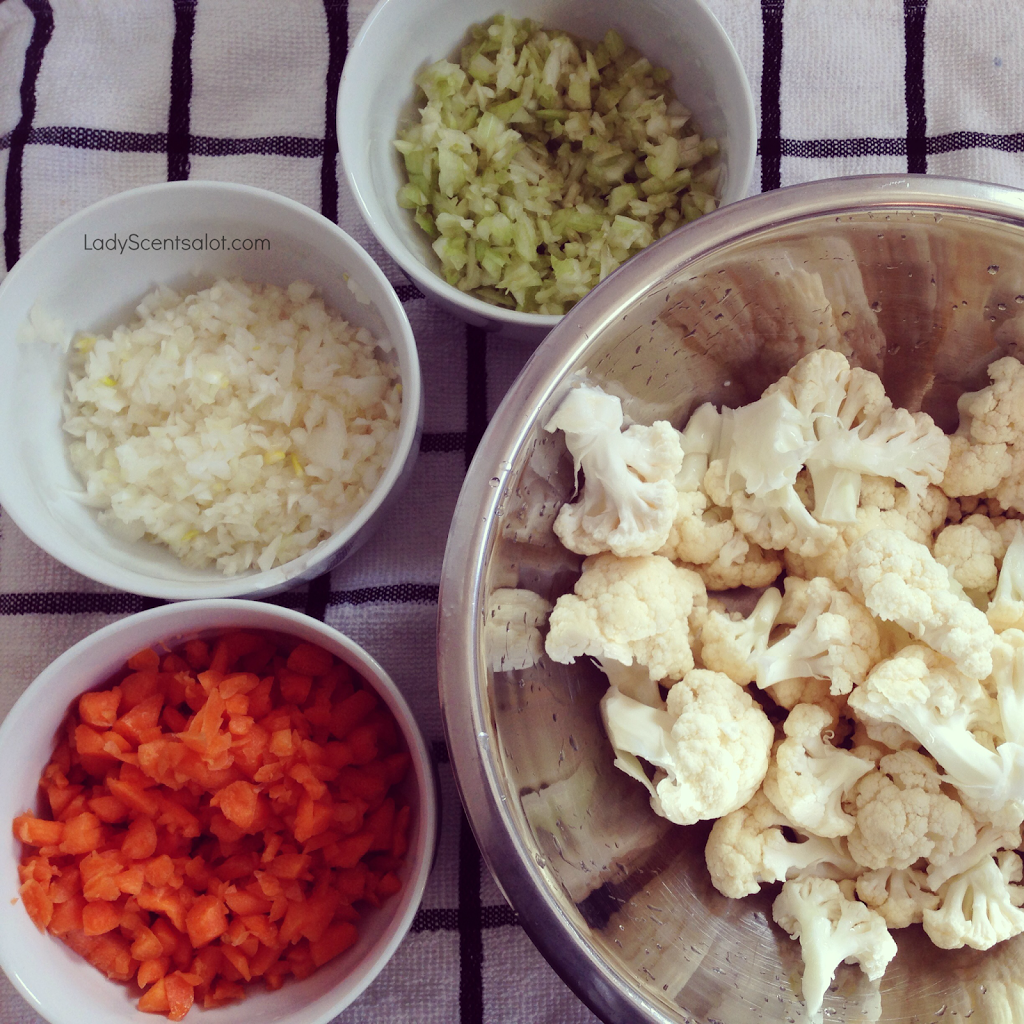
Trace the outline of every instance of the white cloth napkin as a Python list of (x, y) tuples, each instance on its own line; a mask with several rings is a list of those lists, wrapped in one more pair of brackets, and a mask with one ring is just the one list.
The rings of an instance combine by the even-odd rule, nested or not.
[[(437, 589), (448, 524), (474, 443), (531, 350), (470, 331), (419, 296), (371, 237), (340, 177), (333, 124), (334, 98), (344, 54), (370, 9), (369, 0), (173, 0), (103, 4), (69, 0), (0, 1), (0, 276), (48, 229), (99, 198), (134, 186), (185, 176), (235, 181), (275, 190), (326, 214), (367, 247), (400, 291), (420, 348), (425, 383), (426, 431), (413, 482), (374, 540), (325, 580), (279, 599), (327, 620), (368, 648), (385, 666), (409, 698), (438, 761), (444, 805), (439, 857), (413, 931), (375, 984), (338, 1019), (347, 1024), (586, 1024), (597, 1020), (535, 951), (483, 866), (462, 815), (444, 747), (434, 662)], [(924, 171), (1024, 186), (1024, 45), (1018, 5), (999, 0), (707, 0), (740, 52), (758, 109), (761, 153), (750, 192), (836, 175)], [(44, 556), (0, 513), (0, 715), (48, 662), (89, 632), (150, 602), (95, 585)], [(0, 1023), (27, 1024), (40, 1020), (5, 979), (0, 979)]]

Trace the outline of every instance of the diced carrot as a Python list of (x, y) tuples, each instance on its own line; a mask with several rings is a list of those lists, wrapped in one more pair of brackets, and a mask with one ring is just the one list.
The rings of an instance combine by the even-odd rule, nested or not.
[(369, 851), (374, 841), (374, 833), (365, 829), (350, 836), (345, 837), (338, 841), (334, 850), (328, 855), (325, 848), (325, 858), (332, 867), (345, 868), (354, 867)]
[(164, 918), (158, 917), (151, 923), (151, 930), (161, 943), (163, 954), (169, 956), (174, 953), (183, 937), (177, 928)]
[(32, 846), (40, 846), (59, 845), (64, 839), (65, 823), (58, 821), (53, 821), (37, 818), (27, 812), (14, 818), (13, 827), (14, 835), (22, 842)]
[(271, 874), (280, 879), (297, 879), (304, 876), (307, 872), (311, 859), (309, 855), (300, 853), (283, 853), (275, 857), (268, 867)]
[(313, 676), (323, 675), (329, 671), (334, 663), (334, 656), (323, 648), (313, 644), (304, 642), (297, 645), (289, 654), (286, 662), (287, 668), (293, 671)]
[(269, 913), (271, 906), (271, 901), (261, 894), (246, 890), (238, 890), (225, 894), (224, 899), (230, 910), (235, 914), (242, 916), (261, 915)]
[(89, 811), (84, 811), (65, 821), (63, 836), (59, 844), (61, 854), (86, 854), (98, 848), (104, 842), (104, 830), (98, 817)]
[(161, 716), (161, 722), (170, 732), (177, 733), (183, 731), (187, 728), (187, 720), (176, 707), (170, 706), (165, 706), (162, 711)]
[(348, 697), (336, 704), (332, 713), (330, 724), (330, 731), (338, 739), (344, 740), (349, 732), (361, 723), (377, 705), (377, 696), (367, 689), (359, 689)]
[(107, 793), (87, 799), (88, 809), (94, 813), (103, 823), (114, 824), (124, 821), (128, 816), (128, 808), (126, 804), (114, 795)]
[(277, 674), (282, 697), (286, 702), (297, 705), (303, 703), (309, 695), (313, 681), (311, 676), (289, 669), (284, 669)]
[(37, 880), (31, 878), (22, 883), (19, 890), (22, 902), (31, 918), (40, 931), (44, 931), (50, 924), (54, 911), (54, 905), (47, 892), (46, 888)]
[(186, 932), (186, 910), (179, 890), (170, 886), (153, 887), (146, 885), (136, 897), (142, 909), (164, 914), (178, 932)]
[(217, 792), (210, 800), (211, 806), (220, 808), (227, 819), (246, 832), (255, 831), (253, 827), (256, 821), (259, 807), (259, 790), (252, 784), (242, 780), (237, 780)]
[(332, 923), (319, 939), (310, 943), (310, 950), (315, 967), (320, 967), (342, 953), (354, 944), (358, 936), (357, 930), (352, 923), (345, 921)]
[(160, 663), (160, 656), (153, 648), (147, 648), (136, 653), (128, 658), (127, 667), (135, 671), (147, 669), (154, 669), (158, 667)]
[[(140, 961), (154, 960), (165, 955), (165, 949), (155, 932), (150, 927), (142, 927), (134, 936), (130, 950), (133, 957)], [(139, 984), (146, 984), (139, 978)]]
[(253, 956), (249, 958), (249, 965), (251, 973), (255, 977), (261, 976), (276, 963), (279, 958), (283, 948), (276, 945), (262, 945), (258, 952)]
[(128, 942), (119, 934), (114, 932), (93, 936), (87, 935), (82, 931), (68, 932), (64, 937), (65, 942), (112, 980), (127, 981), (133, 976), (137, 965), (131, 956)]
[(368, 874), (368, 869), (365, 863), (359, 862), (352, 867), (334, 872), (334, 885), (344, 904), (350, 904), (362, 899), (366, 890), (366, 885)]
[(102, 901), (87, 902), (82, 912), (83, 929), (87, 935), (100, 935), (113, 930), (120, 924), (120, 910), (110, 902)]
[(152, 818), (156, 816), (160, 809), (160, 800), (156, 793), (144, 788), (125, 778), (125, 769), (134, 766), (124, 766), (121, 771), (121, 777), (108, 777), (107, 785), (111, 793), (125, 804), (134, 815)]
[(161, 802), (161, 810), (157, 818), (157, 824), (161, 825), (169, 831), (187, 838), (194, 838), (200, 836), (202, 829), (200, 820), (178, 801), (166, 796)]
[(119, 686), (108, 690), (89, 692), (82, 695), (79, 699), (78, 705), (80, 717), (84, 723), (104, 729), (109, 729), (117, 719), (117, 713), (121, 698), (121, 690)]
[(141, 891), (145, 880), (144, 870), (141, 864), (133, 864), (113, 878), (121, 893), (136, 895)]
[(270, 713), (273, 707), (272, 696), (273, 685), (275, 681), (274, 676), (269, 675), (262, 678), (256, 688), (249, 693), (249, 714), (258, 720)]
[(209, 666), (211, 670), (225, 673), (231, 670), (239, 659), (245, 655), (261, 649), (262, 645), (262, 638), (256, 633), (241, 631), (234, 631), (224, 635), (217, 641)]
[(167, 997), (165, 976), (161, 976), (141, 997), (136, 1005), (140, 1011), (154, 1013), (167, 1013), (169, 1009), (169, 1002)]
[(293, 830), (296, 841), (303, 843), (314, 836), (328, 829), (333, 823), (333, 806), (329, 803), (322, 803), (314, 801), (307, 792), (301, 796)]
[(184, 647), (184, 656), (190, 667), (194, 670), (202, 670), (208, 668), (210, 663), (210, 649), (206, 642), (198, 638), (187, 641)]
[(139, 702), (119, 717), (113, 725), (114, 731), (136, 745), (153, 738), (152, 733), (159, 728), (160, 717), (165, 699), (161, 693), (155, 693)]
[(179, 653), (172, 652), (164, 655), (160, 662), (160, 671), (163, 673), (172, 674), (183, 671), (189, 671), (189, 664)]
[(379, 807), (366, 818), (365, 828), (373, 834), (373, 841), (369, 849), (372, 851), (391, 850), (395, 817), (395, 808), (394, 799), (386, 798)]
[(157, 845), (157, 834), (155, 825), (152, 818), (143, 816), (135, 819), (130, 823), (122, 841), (121, 850), (130, 859), (138, 861), (146, 860), (154, 855)]
[(241, 985), (223, 980), (219, 980), (205, 996), (203, 1004), (207, 1009), (221, 1006), (245, 998), (245, 990)]
[(136, 975), (136, 979), (140, 987), (145, 987), (158, 981), (165, 976), (170, 967), (170, 958), (165, 956), (158, 956), (141, 962)]
[(114, 850), (105, 852), (92, 851), (82, 859), (79, 866), (81, 875), (82, 890), (87, 900), (116, 900), (122, 893), (114, 878), (125, 869), (120, 851)]
[(411, 814), (411, 807), (406, 804), (397, 811), (394, 828), (391, 854), (398, 859), (404, 857), (408, 849), (408, 830)]
[(249, 965), (248, 958), (239, 950), (228, 944), (222, 944), (222, 953), (225, 958), (238, 972), (245, 981), (250, 981), (252, 976)]
[[(55, 819), (64, 820), (66, 810), (72, 802), (83, 793), (83, 787), (79, 785), (54, 785), (44, 786), (48, 803)], [(83, 797), (83, 807), (85, 802)]]
[(61, 902), (54, 902), (53, 914), (48, 926), (50, 932), (59, 937), (63, 937), (72, 932), (81, 931), (83, 927), (82, 912), (86, 902), (81, 893), (76, 893)]
[(194, 948), (199, 948), (219, 938), (228, 928), (226, 909), (222, 900), (208, 894), (199, 897), (187, 914), (186, 923), (189, 938)]
[(185, 1016), (193, 1004), (194, 996), (194, 987), (179, 970), (164, 977), (165, 988), (168, 1004), (168, 1018), (172, 1021), (181, 1021)]
[(264, 945), (276, 945), (278, 941), (278, 929), (270, 922), (268, 914), (247, 914), (240, 918), (246, 929)]

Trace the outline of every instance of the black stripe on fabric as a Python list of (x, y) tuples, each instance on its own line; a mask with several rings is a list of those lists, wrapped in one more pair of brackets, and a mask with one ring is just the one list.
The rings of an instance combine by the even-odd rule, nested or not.
[[(64, 591), (32, 593), (0, 593), (0, 616), (10, 616), (40, 614), (59, 615), (94, 614), (126, 615), (166, 603), (162, 600), (125, 593), (94, 593)], [(346, 591), (328, 592), (324, 606), (357, 606), (367, 604), (436, 604), (438, 599), (438, 585), (404, 583)], [(289, 592), (262, 599), (267, 603), (295, 609), (308, 607), (310, 600), (308, 594)]]
[(424, 453), (438, 452), (447, 453), (466, 450), (466, 432), (452, 432), (450, 433), (426, 433), (421, 436), (420, 451)]
[(761, 0), (763, 47), (761, 94), (761, 190), (767, 191), (779, 188), (781, 184), (781, 76), (783, 49), (784, 0)]
[(464, 443), (465, 463), (467, 469), (487, 426), (487, 375), (486, 371), (487, 351), (487, 333), (481, 328), (471, 325), (466, 325), (466, 430)]
[(446, 743), (443, 741), (433, 741), (431, 744), (431, 756), (434, 763), (438, 765), (445, 765), (450, 763), (450, 757), (448, 748)]
[[(167, 151), (169, 136), (165, 133), (146, 133), (118, 131), (70, 126), (46, 126), (30, 128), (26, 144), (59, 146), (73, 148), (117, 152), (151, 153)], [(293, 136), (280, 136), (237, 138), (225, 138), (205, 136), (189, 136), (189, 155), (213, 156), (256, 155), (278, 155), (302, 158), (319, 158), (323, 152), (323, 139)], [(0, 150), (10, 147), (13, 132), (0, 137)]]
[(907, 112), (907, 173), (927, 173), (927, 123), (925, 97), (924, 65), (927, 0), (904, 0), (905, 62), (905, 96)]
[(460, 960), (459, 1007), (460, 1024), (483, 1024), (483, 943), (482, 939), (483, 913), (480, 894), (481, 874), (480, 854), (467, 818), (462, 813), (460, 820), (458, 866), (458, 920)]
[(187, 180), (190, 172), (190, 108), (192, 93), (191, 49), (195, 26), (196, 0), (174, 0), (175, 29), (172, 45), (171, 73), (167, 141), (168, 166), (167, 181)]
[(785, 140), (780, 140), (781, 155), (809, 159), (830, 159), (871, 155), (894, 156), (905, 156), (907, 151), (907, 142), (905, 138), (864, 137), (849, 139)]
[[(421, 909), (416, 913), (410, 930), (414, 933), (448, 931), (454, 931), (459, 928), (459, 914), (457, 910), (449, 908), (435, 908), (433, 909)], [(485, 930), (502, 927), (520, 927), (519, 917), (512, 908), (506, 905), (501, 906), (487, 906), (481, 908), (481, 928)]]
[(306, 614), (321, 621), (324, 620), (331, 594), (330, 587), (331, 577), (330, 570), (313, 579), (309, 584), (306, 597), (305, 608)]
[(938, 154), (972, 148), (989, 148), (1008, 153), (1017, 153), (1024, 152), (1024, 133), (997, 135), (987, 133), (968, 131), (961, 131), (935, 136), (925, 140), (927, 154)]
[(343, 65), (348, 46), (348, 0), (324, 0), (328, 39), (328, 64), (326, 78), (325, 125), (323, 153), (321, 168), (321, 214), (337, 224), (339, 195), (337, 177), (338, 142), (336, 117), (338, 92)]
[(52, 35), (54, 22), (53, 12), (47, 0), (25, 0), (26, 5), (33, 14), (34, 22), (32, 33), (26, 50), (20, 88), (21, 115), (17, 124), (10, 134), (10, 152), (5, 176), (3, 241), (6, 269), (11, 269), (20, 257), (22, 217), (22, 183), (24, 148), (27, 143), (36, 109), (35, 88), (46, 47)]
[(410, 284), (400, 285), (394, 285), (394, 289), (401, 303), (425, 298), (423, 293), (417, 286)]

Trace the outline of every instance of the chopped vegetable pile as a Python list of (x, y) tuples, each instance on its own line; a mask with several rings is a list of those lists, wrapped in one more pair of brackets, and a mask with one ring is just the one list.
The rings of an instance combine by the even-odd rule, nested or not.
[(195, 1000), (210, 1008), (245, 998), (245, 984), (258, 978), (273, 991), (290, 975), (303, 979), (356, 942), (360, 917), (398, 891), (411, 808), (395, 790), (410, 762), (394, 718), (364, 681), (323, 648), (270, 632), (224, 631), (211, 643), (196, 638), (170, 654), (141, 650), (103, 689), (86, 693), (72, 707), (40, 784), (51, 816), (26, 812), (13, 821), (14, 834), (26, 846), (20, 869), (22, 903), (40, 929), (48, 929), (113, 980), (136, 983), (143, 990), (138, 1008), (181, 1021)]
[(426, 99), (416, 124), (401, 131), (395, 145), (403, 155), (409, 182), (398, 193), (400, 206), (414, 211), (417, 224), (430, 236), (447, 282), (488, 302), (528, 312), (562, 314), (627, 258), (677, 226), (715, 208), (717, 141), (703, 138), (668, 87), (669, 74), (626, 45), (612, 29), (597, 45), (500, 14), (485, 25), (473, 27), (458, 64), (440, 59), (415, 78)]
[[(713, 883), (725, 896), (739, 898), (780, 882), (773, 920), (800, 942), (805, 964), (801, 990), (809, 1013), (817, 1013), (840, 962), (855, 963), (876, 981), (898, 950), (890, 931), (918, 923), (938, 947), (984, 949), (1024, 931), (1021, 829), (1024, 816), (1024, 503), (1018, 454), (1024, 452), (1024, 366), (1012, 356), (991, 363), (989, 386), (959, 399), (960, 427), (951, 439), (927, 415), (893, 407), (878, 375), (853, 365), (839, 352), (819, 348), (803, 357), (756, 401), (736, 409), (698, 407), (681, 433), (666, 422), (626, 427), (620, 400), (587, 383), (570, 390), (546, 426), (561, 431), (584, 481), (575, 502), (562, 505), (553, 528), (566, 548), (587, 556), (573, 592), (559, 597), (548, 619), (546, 655), (563, 664), (589, 654), (610, 679), (601, 710), (617, 766), (648, 789), (655, 812), (681, 825), (714, 818), (705, 857)], [(742, 613), (707, 591), (730, 591), (750, 597)]]

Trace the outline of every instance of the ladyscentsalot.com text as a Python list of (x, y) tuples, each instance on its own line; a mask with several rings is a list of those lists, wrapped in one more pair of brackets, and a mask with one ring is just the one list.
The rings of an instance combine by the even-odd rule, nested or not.
[(119, 253), (145, 251), (270, 251), (270, 240), (261, 238), (235, 238), (229, 239), (225, 236), (211, 236), (207, 234), (193, 237), (174, 236), (170, 237), (150, 237), (132, 233), (122, 237), (116, 233), (107, 237), (83, 237), (85, 251), (102, 251)]

